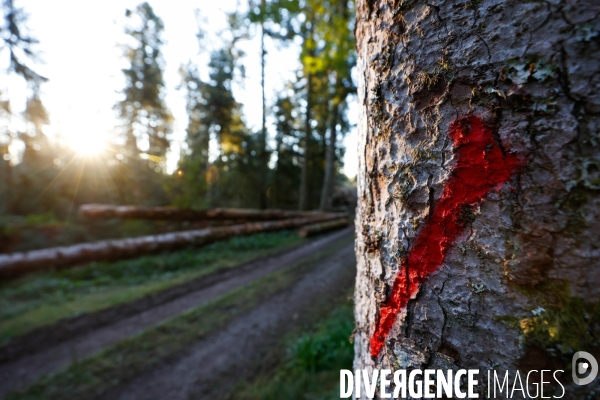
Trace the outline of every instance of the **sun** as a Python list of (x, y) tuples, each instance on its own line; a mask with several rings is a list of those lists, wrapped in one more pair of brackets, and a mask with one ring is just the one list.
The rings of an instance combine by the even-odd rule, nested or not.
[(92, 131), (87, 132), (82, 132), (76, 135), (74, 134), (68, 136), (67, 141), (70, 147), (79, 154), (86, 156), (98, 156), (106, 147), (106, 136), (100, 132)]

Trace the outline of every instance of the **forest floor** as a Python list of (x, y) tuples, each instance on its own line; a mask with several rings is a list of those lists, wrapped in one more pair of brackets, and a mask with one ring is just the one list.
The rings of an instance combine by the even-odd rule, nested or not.
[(219, 279), (133, 315), (114, 314), (116, 319), (100, 328), (81, 334), (17, 359), (0, 364), (0, 394), (12, 399), (33, 398), (181, 399), (211, 396), (226, 396), (239, 380), (249, 379), (265, 371), (251, 366), (272, 364), (281, 354), (281, 338), (329, 312), (340, 299), (347, 296), (355, 275), (352, 232), (350, 228), (311, 241), (285, 253), (248, 263), (219, 275)]

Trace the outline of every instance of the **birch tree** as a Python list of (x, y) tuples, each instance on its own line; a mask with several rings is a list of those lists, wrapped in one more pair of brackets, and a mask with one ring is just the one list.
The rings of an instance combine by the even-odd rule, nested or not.
[[(596, 1), (504, 1), (492, 0), (378, 1), (358, 0), (356, 26), (359, 111), (359, 160), (356, 247), (358, 270), (355, 294), (355, 369), (469, 369), (509, 371), (564, 370), (565, 398), (594, 398), (600, 390), (599, 379), (587, 386), (575, 386), (571, 378), (571, 358), (577, 350), (599, 355), (600, 250), (597, 239), (600, 232), (600, 91), (600, 4)], [(479, 379), (478, 393), (485, 399), (486, 380)], [(544, 396), (556, 389), (548, 387)]]

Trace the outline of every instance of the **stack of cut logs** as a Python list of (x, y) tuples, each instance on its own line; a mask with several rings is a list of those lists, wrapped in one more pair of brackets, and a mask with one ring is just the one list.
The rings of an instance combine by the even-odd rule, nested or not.
[(80, 206), (79, 216), (90, 219), (135, 219), (181, 221), (220, 221), (224, 223), (236, 220), (236, 224), (132, 238), (108, 240), (9, 254), (0, 254), (0, 278), (10, 278), (34, 271), (52, 269), (98, 261), (106, 261), (137, 257), (142, 255), (192, 246), (199, 246), (233, 237), (257, 233), (299, 228), (299, 236), (306, 237), (343, 227), (348, 225), (348, 218), (346, 214), (289, 211), (285, 210), (258, 210), (221, 208), (206, 210), (195, 210), (160, 207), (149, 208), (133, 206), (117, 206), (94, 204)]

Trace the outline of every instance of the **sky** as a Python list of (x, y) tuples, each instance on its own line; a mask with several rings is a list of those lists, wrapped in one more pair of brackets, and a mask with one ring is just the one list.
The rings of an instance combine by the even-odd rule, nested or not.
[[(124, 84), (121, 69), (127, 66), (119, 44), (125, 43), (124, 27), (126, 23), (125, 10), (140, 4), (140, 0), (103, 1), (93, 0), (17, 0), (14, 4), (24, 8), (29, 17), (28, 28), (40, 42), (37, 48), (43, 62), (35, 69), (50, 80), (42, 86), (42, 101), (50, 112), (51, 124), (48, 128), (49, 135), (60, 132), (73, 147), (100, 146), (117, 124), (113, 107)], [(217, 33), (227, 26), (224, 13), (238, 6), (237, 0), (170, 0), (149, 0), (157, 15), (162, 18), (165, 26), (163, 37), (166, 42), (162, 49), (165, 62), (166, 103), (175, 117), (172, 150), (168, 160), (169, 170), (175, 169), (180, 146), (184, 141), (187, 122), (184, 93), (176, 89), (180, 82), (179, 67), (191, 60), (198, 65), (201, 72), (205, 67), (212, 44), (218, 43)], [(260, 47), (258, 37), (240, 44), (246, 55), (243, 60), (247, 77), (243, 87), (234, 87), (234, 95), (244, 106), (244, 112), (248, 127), (258, 128), (261, 122)], [(266, 84), (267, 102), (273, 99), (273, 94), (283, 87), (284, 82), (292, 78), (299, 65), (297, 49), (293, 44), (287, 48), (272, 42), (267, 42)], [(346, 151), (344, 173), (350, 177), (355, 177), (357, 168), (357, 132), (353, 129), (344, 140)], [(0, 90), (7, 90), (13, 104), (24, 104), (25, 95), (24, 84), (16, 79), (1, 85)], [(196, 37), (198, 22), (196, 9), (199, 13), (201, 26), (208, 34), (208, 40), (204, 41), (206, 48), (200, 48)], [(356, 104), (350, 106), (349, 120), (355, 123)]]

